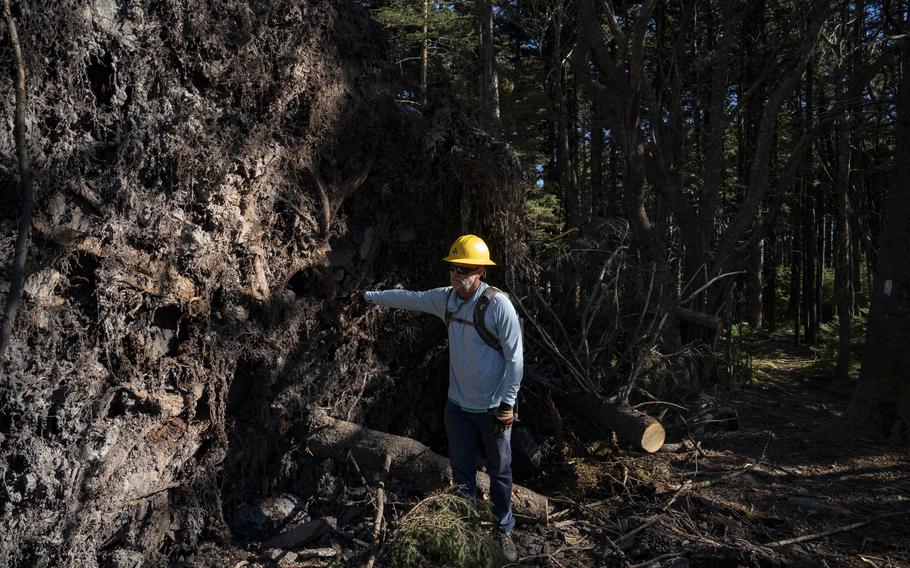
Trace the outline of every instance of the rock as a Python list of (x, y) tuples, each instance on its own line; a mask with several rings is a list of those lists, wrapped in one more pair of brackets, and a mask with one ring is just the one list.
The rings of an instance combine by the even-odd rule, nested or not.
[(45, 269), (29, 275), (24, 284), (23, 290), (26, 295), (35, 302), (39, 304), (49, 304), (58, 305), (63, 302), (62, 298), (56, 297), (54, 293), (56, 288), (62, 279), (61, 273), (53, 269)]
[(270, 539), (264, 543), (264, 547), (271, 548), (289, 549), (304, 545), (336, 530), (337, 522), (335, 518), (331, 517), (325, 517), (312, 520), (306, 523), (294, 526), (288, 530), (277, 536)]
[(278, 525), (285, 523), (297, 513), (305, 511), (306, 505), (299, 498), (292, 494), (284, 494), (278, 497), (268, 498), (259, 503), (263, 512), (273, 525)]
[(235, 512), (233, 516), (233, 527), (240, 532), (248, 535), (255, 536), (266, 534), (287, 524), (293, 520), (296, 515), (305, 513), (305, 504), (292, 494), (285, 494), (279, 497), (268, 498), (254, 504), (242, 504)]
[(298, 557), (297, 553), (281, 549), (271, 549), (266, 552), (265, 556), (274, 563), (279, 566), (286, 566), (294, 563), (297, 561)]

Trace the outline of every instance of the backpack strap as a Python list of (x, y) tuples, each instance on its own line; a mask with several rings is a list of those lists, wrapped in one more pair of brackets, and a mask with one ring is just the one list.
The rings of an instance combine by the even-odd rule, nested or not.
[(475, 305), (473, 322), (462, 318), (456, 317), (448, 309), (449, 302), (453, 289), (447, 293), (444, 319), (447, 326), (451, 323), (454, 322), (473, 327), (484, 342), (502, 355), (503, 351), (502, 347), (499, 341), (485, 325), (485, 315), (491, 301), (497, 294), (506, 294), (494, 286), (488, 286), (484, 291), (478, 300)]
[(449, 303), (451, 295), (455, 288), (450, 288), (446, 296), (446, 300), (444, 308), (444, 321), (447, 327), (452, 320), (453, 314), (449, 312)]
[(503, 351), (501, 344), (498, 340), (488, 329), (485, 324), (485, 315), (491, 301), (497, 294), (505, 294), (502, 291), (492, 286), (488, 286), (480, 297), (475, 305), (474, 316), (474, 327), (478, 334), (485, 343), (502, 355)]
[(451, 322), (456, 322), (473, 327), (474, 327), (474, 322), (461, 318), (455, 317), (454, 313), (450, 312), (448, 308), (449, 306), (449, 301), (454, 290), (455, 289), (450, 289), (446, 296), (446, 302), (444, 310), (444, 320), (447, 327)]

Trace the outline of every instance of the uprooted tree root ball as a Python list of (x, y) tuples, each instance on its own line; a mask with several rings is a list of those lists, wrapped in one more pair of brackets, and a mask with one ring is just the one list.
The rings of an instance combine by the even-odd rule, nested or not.
[[(382, 32), (363, 11), (345, 2), (182, 2), (149, 5), (70, 1), (48, 9), (36, 2), (19, 2), (16, 17), (28, 71), (29, 143), (35, 173), (36, 211), (25, 289), (0, 390), (0, 439), (4, 482), (0, 489), (0, 565), (129, 565), (179, 558), (205, 540), (240, 534), (236, 512), (241, 505), (286, 489), (311, 493), (313, 473), (302, 447), (308, 407), (319, 404), (336, 416), (414, 437), (440, 436), (417, 426), (444, 398), (444, 353), (437, 349), (445, 329), (424, 330), (416, 316), (368, 309), (352, 301), (354, 291), (374, 286), (431, 287), (442, 281), (439, 258), (453, 236), (467, 229), (486, 235), (501, 259), (496, 281), (510, 287), (525, 277), (521, 188), (516, 160), (508, 150), (475, 128), (453, 103), (441, 100), (420, 108), (395, 103)], [(0, 263), (9, 266), (17, 208), (14, 140), (8, 129), (0, 137)], [(11, 117), (13, 85), (3, 81), (1, 103)], [(0, 49), (3, 68), (11, 68), (13, 55), (6, 43)], [(0, 278), (0, 300), (5, 300), (8, 283)], [(393, 328), (397, 340), (379, 342)], [(431, 353), (417, 362), (410, 353)]]

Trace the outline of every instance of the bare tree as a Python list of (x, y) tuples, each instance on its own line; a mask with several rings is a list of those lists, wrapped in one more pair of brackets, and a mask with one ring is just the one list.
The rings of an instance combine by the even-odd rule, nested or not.
[[(711, 53), (694, 62), (686, 50), (688, 25), (681, 27), (670, 47), (672, 64), (667, 65), (663, 76), (654, 76), (646, 60), (645, 37), (658, 2), (650, 1), (639, 6), (638, 11), (620, 19), (610, 11), (608, 2), (601, 15), (592, 0), (579, 0), (577, 15), (578, 44), (572, 59), (576, 74), (590, 97), (599, 105), (624, 158), (623, 208), (632, 228), (633, 242), (647, 261), (657, 263), (660, 272), (666, 274), (665, 245), (645, 206), (645, 182), (649, 182), (671, 209), (684, 249), (683, 283), (697, 287), (721, 272), (745, 269), (745, 260), (772, 224), (784, 192), (792, 180), (796, 166), (815, 131), (805, 132), (792, 146), (792, 151), (773, 185), (769, 165), (781, 107), (799, 83), (830, 7), (827, 1), (815, 2), (804, 30), (791, 29), (792, 41), (786, 55), (777, 54), (736, 102), (729, 99), (729, 65), (742, 15), (736, 3), (721, 3), (717, 9), (720, 17)], [(709, 69), (711, 74), (703, 180), (692, 196), (685, 186), (679, 162), (679, 148), (687, 141), (681, 127), (686, 112), (679, 82), (696, 68)], [(732, 118), (742, 111), (743, 104), (766, 92), (755, 104), (761, 108), (751, 146), (754, 150), (745, 172), (743, 197), (720, 231), (716, 233), (718, 204), (725, 178), (726, 129)], [(708, 298), (693, 298), (693, 306), (715, 312), (724, 298), (724, 287), (716, 286), (707, 290)], [(771, 191), (776, 189), (767, 220), (756, 222), (761, 206)], [(669, 278), (659, 286), (671, 303), (673, 282)], [(681, 19), (695, 21), (695, 14), (682, 7)]]

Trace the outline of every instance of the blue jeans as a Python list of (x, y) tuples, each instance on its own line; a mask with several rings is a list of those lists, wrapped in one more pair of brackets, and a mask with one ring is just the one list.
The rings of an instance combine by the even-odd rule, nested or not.
[(493, 507), (493, 514), (497, 518), (500, 532), (507, 533), (515, 527), (515, 521), (511, 507), (512, 479), (511, 465), (510, 428), (502, 436), (495, 436), (492, 429), (493, 419), (493, 410), (483, 413), (474, 413), (466, 412), (448, 400), (445, 411), (445, 423), (449, 448), (449, 457), (455, 484), (462, 487), (460, 493), (471, 500), (476, 508), (476, 465), (479, 448), (487, 462), (487, 470), (490, 480), (490, 496)]

